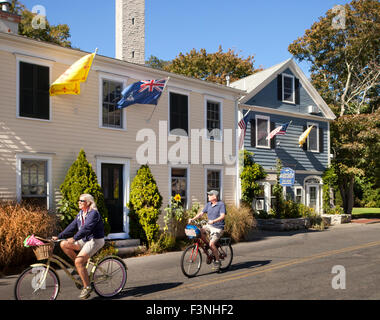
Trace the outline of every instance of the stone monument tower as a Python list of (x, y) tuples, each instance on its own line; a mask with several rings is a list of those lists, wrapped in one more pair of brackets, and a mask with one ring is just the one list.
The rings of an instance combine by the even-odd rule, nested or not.
[(115, 54), (117, 59), (123, 60), (134, 63), (141, 64), (145, 64), (145, 0), (115, 0), (116, 22), (116, 49)]

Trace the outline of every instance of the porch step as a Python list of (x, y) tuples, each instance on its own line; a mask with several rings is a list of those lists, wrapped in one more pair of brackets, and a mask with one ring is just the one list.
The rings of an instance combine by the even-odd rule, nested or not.
[(118, 250), (117, 255), (121, 257), (133, 254), (139, 247), (140, 245), (140, 239), (127, 239), (123, 240), (109, 240), (112, 241), (115, 243), (115, 247)]

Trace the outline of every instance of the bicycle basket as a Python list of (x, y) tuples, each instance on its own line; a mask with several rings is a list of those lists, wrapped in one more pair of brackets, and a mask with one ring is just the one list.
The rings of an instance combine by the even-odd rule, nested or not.
[(39, 260), (44, 260), (49, 258), (53, 253), (54, 244), (52, 243), (44, 243), (46, 244), (34, 247), (33, 248), (34, 253), (38, 261)]
[(199, 228), (193, 225), (187, 225), (185, 229), (185, 233), (186, 235), (189, 239), (198, 238), (201, 236), (201, 232)]

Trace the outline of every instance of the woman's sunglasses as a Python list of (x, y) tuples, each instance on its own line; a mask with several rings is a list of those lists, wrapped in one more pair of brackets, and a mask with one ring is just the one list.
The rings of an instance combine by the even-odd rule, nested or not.
[(78, 200), (78, 202), (86, 203), (85, 202), (87, 201), (85, 200)]

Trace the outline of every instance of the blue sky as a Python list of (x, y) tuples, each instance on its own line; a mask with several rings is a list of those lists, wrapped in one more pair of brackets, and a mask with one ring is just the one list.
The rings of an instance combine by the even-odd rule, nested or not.
[[(266, 68), (290, 58), (291, 54), (287, 50), (289, 44), (304, 34), (307, 29), (330, 9), (337, 5), (351, 2), (344, 0), (291, 0), (287, 1), (273, 0), (190, 0), (146, 0), (146, 60), (152, 55), (165, 60), (170, 60), (176, 57), (180, 52), (185, 53), (194, 48), (198, 50), (203, 47), (209, 52), (216, 52), (220, 44), (225, 52), (231, 47), (244, 58), (254, 54), (256, 67), (261, 66)], [(52, 24), (66, 23), (70, 26), (72, 46), (91, 53), (98, 46), (99, 54), (111, 57), (115, 57), (115, 0), (20, 0), (30, 10), (36, 5), (41, 5), (45, 7), (48, 21)], [(308, 76), (308, 65), (303, 63), (299, 66)]]

